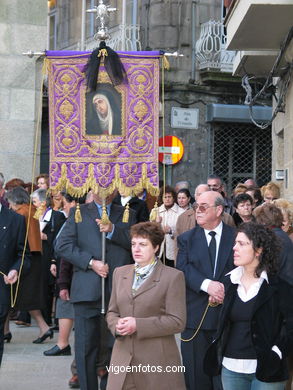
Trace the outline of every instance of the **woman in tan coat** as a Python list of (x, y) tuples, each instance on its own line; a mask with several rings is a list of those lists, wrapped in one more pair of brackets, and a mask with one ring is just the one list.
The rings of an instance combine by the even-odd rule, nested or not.
[(124, 390), (128, 389), (139, 390), (152, 390), (158, 388), (162, 390), (185, 390), (183, 373), (185, 369), (181, 365), (179, 352), (174, 335), (184, 329), (186, 318), (185, 285), (183, 273), (175, 269), (163, 265), (156, 257), (165, 234), (159, 224), (150, 222), (142, 222), (131, 227), (132, 253), (135, 264), (115, 268), (112, 293), (107, 316), (108, 325), (112, 333), (116, 338), (110, 363), (107, 390)]

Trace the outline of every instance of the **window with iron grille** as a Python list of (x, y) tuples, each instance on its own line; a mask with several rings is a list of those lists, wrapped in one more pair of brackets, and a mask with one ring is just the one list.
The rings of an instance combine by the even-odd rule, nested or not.
[(271, 161), (272, 145), (271, 128), (260, 129), (250, 124), (228, 123), (215, 123), (212, 128), (213, 135), (210, 160), (211, 162), (210, 173), (218, 174), (225, 182), (228, 194), (230, 194), (237, 184), (244, 181), (248, 178), (255, 178), (260, 187), (271, 180)]

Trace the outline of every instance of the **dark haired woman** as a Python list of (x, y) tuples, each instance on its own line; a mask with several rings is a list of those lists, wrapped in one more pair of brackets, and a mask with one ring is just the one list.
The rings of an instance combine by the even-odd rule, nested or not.
[(177, 202), (180, 208), (184, 209), (184, 212), (192, 207), (190, 202), (191, 200), (191, 195), (189, 190), (187, 189), (180, 189), (177, 194)]
[[(131, 237), (132, 253), (135, 264), (116, 268), (114, 272), (113, 288), (107, 315), (107, 320), (109, 328), (116, 339), (113, 349), (108, 380), (107, 390), (133, 389), (140, 390), (150, 390), (158, 388), (163, 390), (172, 389), (181, 390), (185, 389), (183, 373), (178, 370), (167, 373), (167, 367), (180, 366), (180, 357), (174, 334), (184, 330), (186, 316), (185, 285), (183, 273), (177, 270), (165, 266), (157, 259), (156, 255), (164, 238), (164, 233), (159, 224), (151, 222), (142, 222), (131, 227)], [(131, 367), (128, 371), (122, 370), (126, 367)], [(117, 373), (119, 366), (121, 371)]]
[(235, 211), (233, 215), (233, 219), (236, 226), (238, 226), (242, 223), (250, 222), (254, 221), (254, 218), (252, 214), (253, 208), (253, 200), (251, 196), (249, 194), (245, 193), (240, 193), (235, 197), (234, 201), (234, 205)]
[(161, 198), (163, 203), (158, 209), (158, 213), (157, 222), (161, 223), (162, 228), (165, 233), (165, 244), (164, 242), (165, 250), (165, 256), (162, 256), (163, 252), (161, 249), (160, 257), (164, 259), (164, 263), (169, 266), (174, 267), (175, 262), (177, 253), (176, 240), (175, 241), (176, 233), (176, 226), (178, 217), (185, 211), (176, 203), (177, 199), (177, 195), (174, 189), (169, 186), (165, 186), (167, 187), (161, 189), (161, 193), (159, 197), (159, 202)]
[(263, 226), (252, 222), (243, 224), (239, 227), (234, 247), (234, 263), (237, 267), (228, 274), (228, 285), (222, 310), (220, 315), (218, 328), (216, 336), (205, 357), (205, 370), (211, 375), (216, 375), (221, 371), (222, 381), (224, 390), (283, 390), (288, 376), (286, 362), (286, 357), (292, 348), (293, 344), (293, 287), (278, 277), (277, 272), (279, 249), (278, 239), (273, 232)]

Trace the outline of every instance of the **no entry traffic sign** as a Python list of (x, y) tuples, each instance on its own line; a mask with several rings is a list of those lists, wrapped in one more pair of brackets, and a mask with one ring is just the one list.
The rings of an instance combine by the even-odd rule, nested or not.
[(172, 165), (178, 163), (182, 158), (184, 151), (184, 147), (182, 142), (178, 137), (174, 136), (167, 136), (159, 138), (159, 161), (164, 164), (168, 165)]

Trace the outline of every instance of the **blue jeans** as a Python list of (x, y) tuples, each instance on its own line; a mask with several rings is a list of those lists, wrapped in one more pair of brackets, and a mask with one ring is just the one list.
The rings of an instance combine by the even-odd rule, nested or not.
[(255, 374), (251, 374), (239, 373), (229, 370), (222, 366), (222, 370), (221, 377), (224, 390), (284, 390), (286, 381), (282, 382), (276, 382), (272, 383), (262, 382), (255, 378)]

